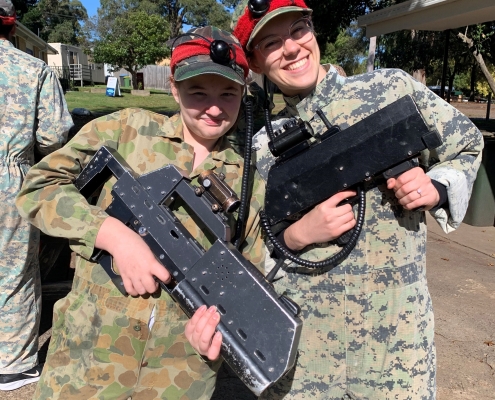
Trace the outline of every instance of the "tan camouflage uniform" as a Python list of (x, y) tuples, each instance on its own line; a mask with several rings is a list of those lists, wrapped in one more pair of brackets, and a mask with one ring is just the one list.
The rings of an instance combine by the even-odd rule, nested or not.
[[(424, 212), (407, 211), (400, 206), (393, 192), (382, 182), (370, 182), (367, 187), (364, 227), (356, 247), (342, 263), (329, 272), (311, 275), (298, 273), (292, 266), (287, 267), (275, 285), (278, 291), (286, 294), (302, 307), (303, 328), (297, 366), (275, 386), (267, 390), (260, 398), (267, 399), (434, 399), (436, 388), (435, 376), (436, 368), (433, 309), (425, 275), (426, 226)], [(299, 116), (310, 123), (317, 133), (325, 128), (315, 112), (317, 107), (321, 108), (330, 122), (344, 129), (407, 94), (412, 95), (428, 125), (438, 129), (444, 144), (435, 151), (423, 153), (419, 161), (428, 169), (428, 176), (447, 186), (448, 206), (435, 211), (434, 217), (447, 233), (458, 227), (464, 216), (481, 157), (482, 136), (471, 121), (401, 70), (386, 70), (345, 78), (331, 68), (326, 77), (306, 99), (286, 98), (287, 107), (281, 116)], [(273, 159), (267, 147), (267, 136), (262, 130), (255, 138), (257, 166), (264, 180)], [(327, 243), (307, 247), (302, 254), (303, 258), (314, 260), (326, 259), (338, 251), (338, 246)], [(285, 119), (274, 122), (274, 129), (280, 127)]]
[(45, 63), (15, 48), (9, 41), (0, 39), (0, 203), (2, 207), (0, 217), (0, 374), (11, 374), (27, 371), (37, 364), (38, 335), (41, 301), (40, 277), (38, 257), (39, 231), (21, 218), (15, 206), (15, 198), (29, 168), (33, 165), (35, 149), (45, 155), (60, 147), (66, 140), (72, 121), (58, 80)]
[[(226, 182), (240, 194), (243, 165), (242, 158), (233, 151), (225, 136), (218, 140), (213, 152), (192, 172), (194, 149), (183, 141), (182, 122), (178, 114), (171, 118), (140, 109), (126, 109), (95, 120), (87, 125), (63, 148), (47, 157), (31, 169), (17, 202), (20, 212), (42, 230), (51, 235), (69, 238), (73, 250), (78, 254), (72, 291), (55, 305), (51, 340), (46, 363), (35, 395), (36, 399), (178, 399), (185, 400), (209, 398), (213, 390), (218, 363), (205, 362), (193, 349), (184, 336), (185, 315), (167, 293), (145, 297), (124, 297), (114, 286), (100, 265), (87, 261), (93, 252), (96, 235), (106, 216), (104, 210), (111, 201), (110, 190), (116, 178), (111, 179), (105, 184), (96, 206), (90, 206), (71, 183), (102, 145), (116, 149), (126, 160), (134, 171), (140, 174), (152, 171), (171, 163), (188, 172), (194, 183), (200, 173), (205, 170), (213, 170), (226, 176)], [(241, 250), (249, 260), (262, 269), (264, 254), (257, 213), (263, 202), (264, 184), (256, 175), (246, 232), (247, 239)], [(180, 206), (176, 212), (179, 219), (200, 243), (208, 249), (208, 243), (204, 234)], [(154, 313), (154, 323), (149, 330), (151, 314)]]

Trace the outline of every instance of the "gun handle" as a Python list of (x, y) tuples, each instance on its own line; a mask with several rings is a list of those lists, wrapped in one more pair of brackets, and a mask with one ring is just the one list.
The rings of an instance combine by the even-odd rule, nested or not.
[(104, 251), (100, 251), (95, 257), (98, 262), (109, 276), (114, 284), (117, 288), (123, 295), (127, 296), (128, 294), (125, 289), (122, 278), (115, 270), (113, 264), (113, 257), (108, 253)]
[(383, 177), (387, 180), (390, 178), (396, 178), (403, 173), (415, 167), (419, 167), (419, 161), (417, 157), (410, 159), (403, 162), (383, 172)]

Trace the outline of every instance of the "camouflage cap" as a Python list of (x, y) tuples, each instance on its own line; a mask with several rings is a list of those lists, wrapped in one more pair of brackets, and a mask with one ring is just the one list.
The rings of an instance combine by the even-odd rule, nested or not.
[(9, 0), (0, 0), (0, 9), (2, 9), (4, 10), (6, 14), (1, 16), (9, 17), (12, 17), (16, 15), (16, 12), (13, 3)]
[(251, 51), (253, 39), (268, 22), (277, 16), (289, 12), (300, 12), (306, 15), (312, 15), (312, 9), (308, 8), (303, 0), (266, 0), (269, 4), (266, 14), (259, 18), (255, 18), (251, 13), (248, 7), (249, 0), (243, 0), (236, 8), (233, 14), (231, 25), (232, 32), (239, 40), (245, 51)]
[[(196, 28), (191, 30), (172, 41), (172, 53), (171, 68), (175, 81), (180, 81), (204, 74), (212, 74), (219, 75), (238, 83), (244, 86), (249, 69), (246, 57), (238, 40), (231, 34), (227, 32), (211, 26)], [(226, 64), (213, 60), (210, 54), (211, 44), (215, 41), (222, 41), (226, 43), (230, 46), (230, 61)]]

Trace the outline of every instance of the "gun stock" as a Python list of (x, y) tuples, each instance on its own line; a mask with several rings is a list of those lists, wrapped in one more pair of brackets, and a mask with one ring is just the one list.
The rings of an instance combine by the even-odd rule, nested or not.
[[(113, 201), (105, 212), (118, 219), (142, 236), (156, 257), (173, 277), (173, 284), (159, 283), (180, 306), (189, 317), (202, 305), (215, 305), (222, 316), (218, 329), (223, 335), (221, 354), (224, 359), (251, 391), (257, 395), (281, 378), (294, 364), (302, 323), (280, 298), (256, 267), (246, 260), (230, 242), (230, 230), (224, 213), (211, 211), (215, 209), (209, 198), (191, 186), (187, 177), (173, 165), (167, 165), (160, 169), (141, 176), (136, 175), (121, 156), (114, 150), (102, 147), (84, 169), (75, 181), (75, 186), (87, 198), (112, 175), (118, 178), (112, 189)], [(173, 214), (169, 206), (179, 196), (217, 239), (209, 250), (204, 250)], [(102, 266), (122, 293), (126, 294), (120, 277), (113, 267), (110, 254), (101, 252), (94, 257)]]

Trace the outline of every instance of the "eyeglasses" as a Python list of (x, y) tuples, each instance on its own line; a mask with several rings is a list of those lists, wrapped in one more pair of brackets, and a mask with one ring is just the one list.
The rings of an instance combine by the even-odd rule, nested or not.
[(254, 49), (259, 51), (265, 58), (277, 57), (281, 56), (284, 48), (286, 38), (289, 38), (297, 44), (302, 45), (310, 41), (314, 36), (313, 25), (309, 17), (304, 17), (291, 24), (289, 28), (289, 34), (284, 36), (272, 35), (265, 38), (256, 45)]

